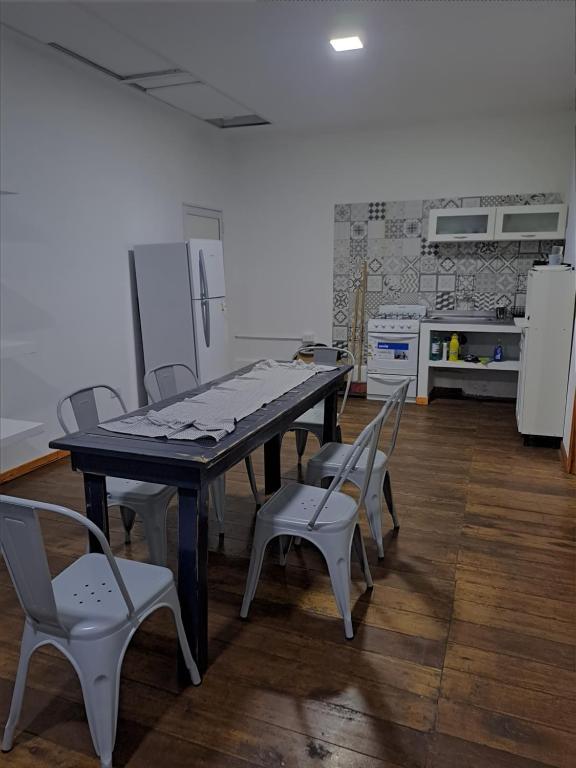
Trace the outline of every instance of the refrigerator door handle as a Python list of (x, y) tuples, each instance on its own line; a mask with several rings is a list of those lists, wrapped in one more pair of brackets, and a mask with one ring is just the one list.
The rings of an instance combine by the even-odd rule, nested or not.
[(200, 288), (201, 309), (204, 335), (206, 346), (208, 349), (210, 346), (210, 308), (208, 298), (209, 297), (204, 254), (203, 249), (199, 249), (199, 266)]
[(205, 298), (201, 300), (201, 306), (203, 326), (204, 336), (207, 349), (210, 347), (210, 308), (209, 301)]
[(204, 253), (201, 248), (199, 251), (199, 266), (200, 288), (200, 297), (203, 301), (209, 297), (207, 281), (205, 264)]

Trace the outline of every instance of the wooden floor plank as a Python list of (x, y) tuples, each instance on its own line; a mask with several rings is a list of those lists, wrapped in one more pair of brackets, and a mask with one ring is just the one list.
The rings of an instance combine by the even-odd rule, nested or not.
[(573, 762), (576, 751), (576, 735), (528, 721), (500, 714), (466, 704), (461, 704), (442, 698), (438, 701), (438, 732), (444, 733), (508, 752), (560, 768), (573, 768)]
[[(247, 623), (238, 616), (246, 575), (255, 510), (243, 464), (228, 472), (226, 535), (221, 541), (213, 524), (210, 531), (210, 667), (201, 687), (180, 689), (175, 660), (176, 636), (170, 615), (164, 610), (149, 618), (135, 635), (124, 660), (115, 765), (131, 768), (169, 763), (172, 768), (414, 768), (566, 768), (575, 747), (576, 649), (574, 640), (576, 483), (562, 472), (557, 450), (525, 448), (515, 428), (513, 404), (438, 400), (426, 409), (407, 404), (390, 472), (401, 528), (398, 536), (392, 536), (390, 516), (383, 510), (386, 557), (378, 562), (363, 512), (361, 517), (375, 588), (371, 594), (364, 591), (359, 570), (353, 566), (354, 640), (345, 640), (321, 554), (307, 545), (291, 552), (284, 569), (271, 548)], [(22, 721), (13, 751), (2, 759), (7, 766), (97, 767), (75, 674), (68, 662), (50, 648), (41, 648), (33, 659)], [(82, 479), (65, 460), (4, 485), (1, 491), (84, 510)], [(0, 720), (7, 716), (23, 618), (3, 563), (0, 567)], [(73, 525), (42, 515), (50, 565), (56, 573), (84, 551), (85, 535)], [(148, 558), (142, 523), (137, 519), (130, 546), (125, 548), (119, 510), (110, 510), (111, 545), (117, 557)], [(282, 447), (282, 482), (301, 482), (307, 461), (318, 448), (315, 438), (309, 439), (302, 468), (298, 466), (293, 434), (286, 435)], [(342, 420), (345, 441), (351, 441), (376, 412), (379, 404), (353, 399)], [(169, 565), (175, 567), (177, 511), (174, 501), (167, 513)], [(253, 453), (257, 484), (263, 489), (263, 451)]]

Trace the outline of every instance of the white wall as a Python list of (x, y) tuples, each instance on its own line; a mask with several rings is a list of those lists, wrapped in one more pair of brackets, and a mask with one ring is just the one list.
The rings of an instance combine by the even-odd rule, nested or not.
[[(331, 340), (333, 205), (339, 203), (541, 191), (567, 192), (571, 121), (569, 114), (513, 120), (491, 120), (423, 126), (408, 130), (360, 134), (266, 138), (266, 129), (235, 141), (231, 149), (231, 173), (226, 218), (226, 238), (229, 261), (227, 278), (231, 309), (238, 334), (300, 337), (304, 331), (315, 331), (318, 340)], [(286, 354), (296, 343), (254, 341), (238, 341), (235, 348), (237, 360)]]
[(18, 191), (18, 196), (2, 196), (2, 336), (36, 341), (39, 352), (15, 360), (3, 360), (1, 415), (43, 422), (46, 430), (41, 435), (7, 449), (2, 457), (2, 470), (48, 452), (48, 440), (61, 433), (55, 418), (55, 405), (60, 396), (76, 387), (102, 381), (119, 387), (130, 405), (136, 406), (136, 383), (129, 285), (128, 250), (135, 243), (182, 239), (182, 202), (221, 207), (222, 164), (219, 133), (141, 94), (129, 91), (54, 52), (7, 32), (3, 42), (1, 95), (3, 99), (2, 152), (2, 189)]
[[(136, 242), (182, 238), (182, 201), (224, 209), (227, 281), (233, 334), (300, 337), (305, 331), (314, 331), (319, 339), (331, 338), (333, 204), (340, 202), (548, 190), (566, 193), (571, 133), (569, 116), (425, 126), (408, 130), (362, 134), (284, 137), (259, 129), (226, 142), (220, 133), (59, 56), (7, 32), (2, 51), (2, 188), (20, 192), (18, 196), (2, 196), (2, 336), (36, 341), (39, 352), (2, 364), (2, 415), (45, 423), (44, 433), (6, 451), (2, 458), (3, 470), (47, 452), (47, 441), (60, 433), (54, 411), (58, 398), (69, 390), (98, 380), (118, 385), (130, 405), (136, 405), (136, 383), (127, 250)], [(296, 342), (256, 341), (236, 344), (237, 359), (287, 354)]]
[[(571, 171), (570, 189), (568, 201), (569, 207), (569, 213), (566, 236), (565, 262), (572, 264), (576, 269), (576, 150), (573, 137)], [(568, 456), (570, 452), (570, 442), (575, 392), (576, 394), (576, 318), (575, 318), (572, 342), (572, 349), (569, 380), (568, 386), (563, 440), (564, 448)]]

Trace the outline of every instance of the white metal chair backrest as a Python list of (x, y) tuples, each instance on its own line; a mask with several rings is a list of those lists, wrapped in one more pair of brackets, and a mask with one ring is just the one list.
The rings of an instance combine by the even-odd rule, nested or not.
[(125, 404), (119, 392), (109, 385), (101, 384), (103, 385), (95, 385), (77, 390), (61, 399), (57, 406), (57, 415), (59, 423), (66, 434), (70, 434), (71, 430), (64, 419), (63, 412), (64, 405), (68, 401), (71, 407), (79, 430), (86, 430), (98, 425), (100, 420), (95, 394), (96, 390), (107, 390), (117, 399), (123, 412), (127, 412)]
[(391, 410), (396, 406), (396, 413), (393, 428), (388, 446), (385, 452), (388, 460), (390, 459), (395, 447), (399, 429), (402, 414), (406, 398), (410, 380), (406, 379), (403, 384), (396, 388), (393, 392), (388, 402), (390, 402), (392, 407)]
[(128, 619), (134, 614), (134, 607), (115, 560), (105, 537), (98, 527), (75, 511), (62, 507), (8, 496), (0, 495), (0, 546), (21, 605), (26, 614), (38, 629), (61, 636), (68, 636), (69, 632), (61, 621), (57, 611), (46, 553), (36, 510), (46, 510), (69, 518), (79, 523), (89, 530), (97, 539), (108, 562), (126, 604)]
[[(313, 529), (331, 494), (339, 490), (355, 467), (362, 454), (368, 449), (363, 482), (356, 508), (358, 510), (363, 504), (371, 476), (378, 447), (378, 442), (383, 425), (398, 404), (404, 401), (410, 380), (406, 380), (394, 390), (377, 415), (362, 431), (350, 449), (345, 461), (340, 467), (310, 520), (307, 525), (308, 529)], [(399, 418), (397, 414), (395, 425), (395, 433), (398, 431)], [(402, 413), (399, 407), (397, 413)]]
[(320, 365), (335, 365), (342, 356), (347, 357), (352, 368), (347, 376), (346, 386), (340, 410), (338, 414), (339, 419), (345, 408), (352, 380), (355, 363), (354, 356), (350, 350), (329, 346), (311, 344), (313, 345), (304, 345), (298, 349), (293, 358), (297, 359), (300, 354), (312, 354), (314, 362)]
[[(192, 389), (198, 387), (198, 380), (196, 375), (192, 369), (186, 364), (182, 363), (173, 363), (155, 367), (146, 372), (143, 380), (144, 386), (149, 397), (152, 402), (157, 402), (179, 394), (187, 389)], [(178, 386), (176, 375), (176, 369), (183, 369), (187, 371), (192, 381), (192, 386), (183, 389)], [(159, 396), (153, 391), (153, 382), (155, 383)]]

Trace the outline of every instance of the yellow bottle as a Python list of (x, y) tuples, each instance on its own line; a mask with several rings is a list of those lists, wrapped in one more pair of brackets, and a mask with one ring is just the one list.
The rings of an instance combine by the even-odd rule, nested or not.
[(459, 358), (459, 349), (460, 347), (457, 333), (453, 333), (449, 345), (449, 361), (453, 362), (457, 362)]

